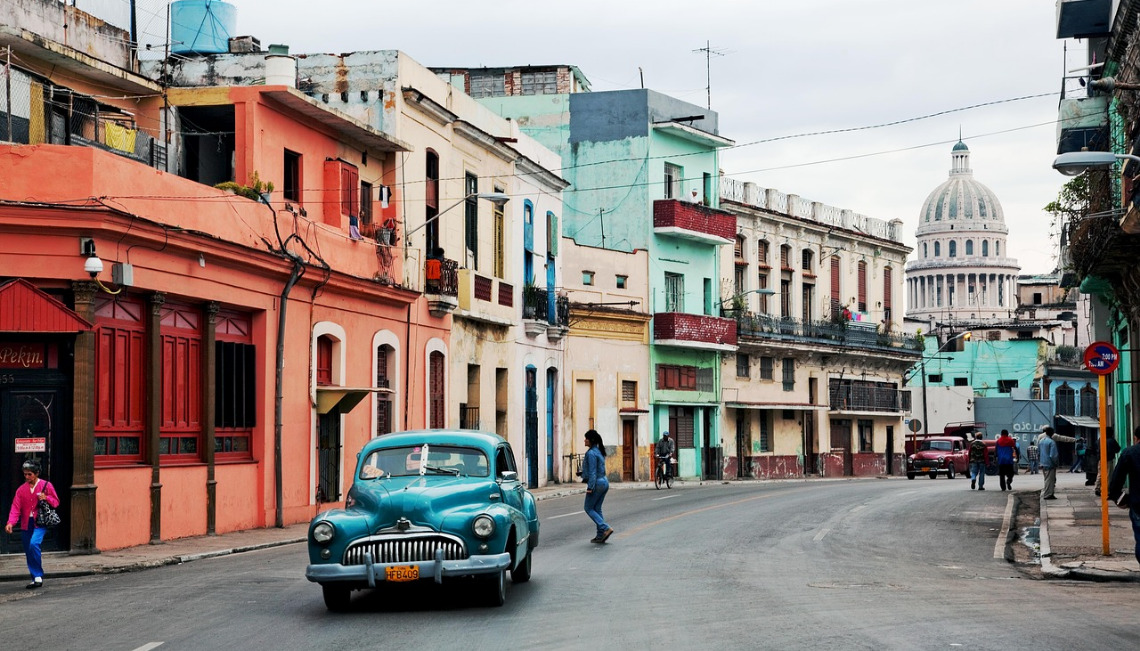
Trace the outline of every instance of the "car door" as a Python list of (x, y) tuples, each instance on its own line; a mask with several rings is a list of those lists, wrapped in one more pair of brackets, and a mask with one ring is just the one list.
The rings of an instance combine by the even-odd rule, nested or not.
[[(517, 543), (521, 545), (529, 537), (530, 525), (525, 516), (524, 503), (525, 485), (518, 479), (518, 473), (512, 449), (507, 443), (503, 443), (496, 449), (496, 461), (495, 465), (496, 479), (500, 486), (505, 504), (511, 507), (511, 517), (518, 533)], [(508, 478), (504, 477), (504, 473), (514, 473)]]

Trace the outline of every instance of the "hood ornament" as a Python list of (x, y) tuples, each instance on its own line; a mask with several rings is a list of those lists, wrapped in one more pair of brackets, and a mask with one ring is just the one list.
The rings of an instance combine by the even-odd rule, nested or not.
[(396, 521), (396, 526), (399, 531), (407, 531), (411, 528), (411, 524), (410, 520), (405, 517), (401, 517)]

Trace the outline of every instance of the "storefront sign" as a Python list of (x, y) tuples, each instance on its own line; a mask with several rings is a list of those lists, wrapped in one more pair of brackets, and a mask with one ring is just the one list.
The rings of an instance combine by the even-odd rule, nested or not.
[(15, 453), (41, 452), (40, 453), (46, 452), (46, 438), (15, 438)]
[(47, 367), (47, 344), (41, 343), (10, 343), (0, 342), (0, 369), (41, 369)]

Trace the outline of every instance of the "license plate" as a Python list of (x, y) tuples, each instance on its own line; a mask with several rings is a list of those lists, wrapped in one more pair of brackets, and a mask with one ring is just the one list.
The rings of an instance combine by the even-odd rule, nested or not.
[(419, 566), (394, 566), (386, 568), (386, 580), (394, 582), (414, 581), (419, 579)]

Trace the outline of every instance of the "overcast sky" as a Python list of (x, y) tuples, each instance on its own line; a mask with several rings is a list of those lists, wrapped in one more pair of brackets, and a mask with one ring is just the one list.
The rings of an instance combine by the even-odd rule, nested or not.
[[(263, 45), (285, 43), (296, 53), (399, 49), (424, 65), (462, 67), (561, 64), (578, 65), (596, 90), (638, 88), (643, 74), (646, 87), (702, 106), (706, 105), (706, 57), (696, 50), (711, 43), (711, 106), (720, 114), (720, 134), (738, 143), (722, 157), (728, 176), (878, 218), (904, 220), (907, 244), (913, 246), (918, 213), (928, 193), (947, 178), (959, 129), (970, 151), (975, 178), (996, 192), (1010, 230), (1008, 250), (1026, 273), (1046, 273), (1055, 269), (1056, 231), (1042, 207), (1055, 198), (1065, 179), (1050, 168), (1056, 146), (1057, 105), (1064, 71), (1082, 65), (1084, 42), (1068, 41), (1070, 63), (1066, 66), (1063, 41), (1056, 41), (1054, 0), (660, 0), (652, 2), (580, 0), (575, 2), (471, 1), (396, 2), (371, 0), (231, 0), (237, 8), (237, 33), (257, 36)], [(803, 134), (880, 125), (941, 113), (945, 114), (886, 127), (763, 142)], [(139, 0), (144, 9), (156, 0)]]

